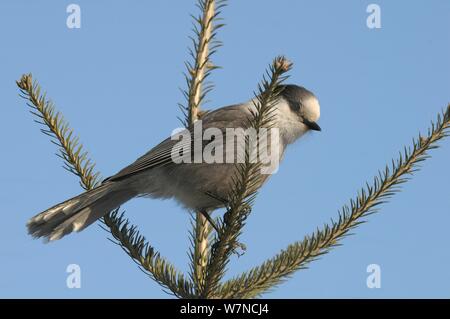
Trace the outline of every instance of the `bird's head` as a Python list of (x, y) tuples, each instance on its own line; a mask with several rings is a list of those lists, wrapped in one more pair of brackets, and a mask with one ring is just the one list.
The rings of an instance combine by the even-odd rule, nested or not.
[(294, 85), (284, 85), (281, 92), (281, 97), (286, 100), (295, 118), (299, 121), (309, 130), (321, 131), (321, 129), (317, 122), (320, 116), (320, 106), (318, 100), (314, 94), (308, 90), (300, 86)]

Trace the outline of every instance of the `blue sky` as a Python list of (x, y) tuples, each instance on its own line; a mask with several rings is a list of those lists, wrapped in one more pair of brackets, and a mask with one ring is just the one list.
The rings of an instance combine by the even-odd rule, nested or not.
[[(197, 12), (193, 1), (75, 1), (81, 8), (82, 29), (67, 29), (66, 22), (68, 1), (10, 1), (0, 2), (0, 89), (2, 101), (0, 176), (2, 231), (0, 235), (0, 297), (55, 297), (68, 298), (111, 297), (138, 298), (167, 297), (158, 285), (144, 275), (119, 248), (107, 240), (107, 234), (96, 225), (53, 244), (45, 244), (26, 235), (25, 223), (31, 216), (80, 192), (77, 178), (63, 170), (54, 146), (39, 130), (18, 92), (15, 82), (24, 73), (32, 72), (77, 133), (104, 177), (113, 174), (169, 135), (179, 124), (177, 103), (182, 102), (184, 62), (187, 58), (191, 21), (189, 14)], [(223, 13), (226, 24), (218, 36), (225, 43), (213, 60), (224, 69), (216, 71), (212, 78), (216, 86), (204, 108), (215, 108), (249, 99), (269, 62), (278, 54), (286, 54), (295, 64), (290, 81), (314, 91), (322, 104), (321, 133), (311, 134), (289, 149), (280, 170), (262, 189), (241, 239), (249, 248), (244, 256), (232, 258), (228, 278), (262, 262), (292, 242), (302, 238), (337, 215), (337, 210), (356, 194), (357, 190), (418, 134), (426, 131), (430, 122), (450, 101), (450, 1), (432, 1), (259, 1), (231, 1)], [(449, 140), (444, 140), (404, 189), (338, 247), (266, 295), (271, 298), (350, 297), (370, 298), (413, 297), (450, 297), (449, 249), (450, 200), (448, 184)], [(189, 215), (174, 202), (138, 199), (125, 205), (127, 215), (157, 249), (183, 271), (188, 271), (188, 247)], [(77, 263), (81, 269), (81, 289), (67, 289), (66, 266)], [(368, 29), (366, 8), (372, 2), (381, 7), (381, 29)], [(381, 268), (381, 289), (369, 289), (366, 284), (368, 264), (378, 264)]]

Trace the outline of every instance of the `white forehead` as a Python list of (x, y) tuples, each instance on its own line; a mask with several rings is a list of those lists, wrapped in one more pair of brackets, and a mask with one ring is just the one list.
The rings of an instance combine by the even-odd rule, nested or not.
[(320, 117), (320, 107), (318, 99), (314, 96), (308, 96), (303, 102), (302, 115), (307, 119), (311, 121), (317, 121)]

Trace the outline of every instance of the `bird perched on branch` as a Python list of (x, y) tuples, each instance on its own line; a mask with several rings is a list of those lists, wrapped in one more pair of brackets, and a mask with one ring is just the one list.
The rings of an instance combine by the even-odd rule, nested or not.
[[(217, 229), (209, 214), (214, 209), (225, 206), (230, 190), (236, 166), (237, 157), (233, 154), (232, 161), (217, 161), (218, 158), (226, 159), (230, 152), (239, 149), (239, 141), (233, 138), (227, 145), (230, 130), (248, 129), (251, 118), (255, 111), (255, 99), (249, 102), (225, 107), (204, 113), (201, 117), (200, 135), (196, 135), (196, 122), (186, 129), (193, 138), (188, 141), (180, 142), (172, 137), (165, 140), (131, 164), (105, 180), (95, 188), (63, 202), (31, 218), (27, 224), (29, 233), (35, 237), (43, 237), (50, 241), (57, 240), (74, 231), (80, 231), (108, 213), (134, 197), (143, 196), (154, 198), (173, 198), (189, 209), (201, 212), (210, 222)], [(294, 85), (284, 85), (272, 107), (271, 126), (277, 131), (271, 131), (267, 144), (276, 155), (276, 162), (280, 161), (287, 146), (295, 141), (310, 130), (318, 131), (322, 130), (317, 123), (320, 116), (319, 102), (313, 93), (302, 87)], [(254, 188), (260, 188), (270, 174), (265, 174)], [(215, 161), (205, 158), (206, 153), (212, 156)], [(278, 133), (277, 139), (272, 139), (274, 132)], [(205, 143), (205, 135), (209, 136)], [(197, 141), (201, 147), (196, 146)], [(201, 161), (195, 160), (201, 157)], [(185, 151), (188, 146), (189, 152)]]

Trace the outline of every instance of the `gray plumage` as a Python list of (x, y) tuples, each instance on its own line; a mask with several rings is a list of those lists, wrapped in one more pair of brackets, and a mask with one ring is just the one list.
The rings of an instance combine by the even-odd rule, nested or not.
[[(154, 198), (173, 198), (189, 209), (206, 212), (222, 206), (229, 193), (236, 167), (234, 163), (174, 163), (171, 154), (178, 141), (168, 138), (131, 164), (102, 182), (100, 186), (61, 203), (31, 218), (27, 225), (29, 233), (35, 237), (43, 237), (50, 241), (58, 239), (74, 231), (82, 230), (106, 214), (134, 197), (143, 196)], [(274, 123), (280, 132), (279, 154), (280, 160), (287, 145), (293, 142), (309, 130), (321, 130), (316, 122), (320, 115), (320, 108), (317, 99), (310, 91), (295, 85), (286, 85), (283, 90), (280, 98), (275, 106), (276, 112)], [(207, 113), (201, 118), (204, 131), (209, 128), (217, 128), (226, 135), (226, 128), (241, 128), (245, 129), (254, 106), (253, 101), (245, 103), (221, 108)], [(195, 152), (201, 152), (207, 143), (221, 143), (220, 140), (201, 141), (203, 147), (199, 150), (192, 149), (192, 153), (182, 156), (195, 156)], [(266, 181), (269, 175), (264, 175), (258, 188)], [(193, 131), (192, 125), (188, 130)]]

